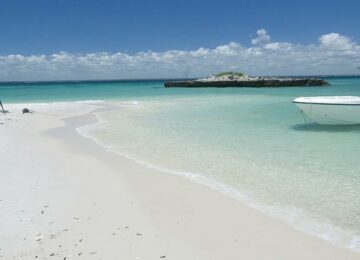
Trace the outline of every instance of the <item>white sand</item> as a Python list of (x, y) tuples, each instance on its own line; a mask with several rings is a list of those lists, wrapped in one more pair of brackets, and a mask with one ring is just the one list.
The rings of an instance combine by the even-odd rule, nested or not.
[[(0, 259), (182, 259), (317, 259), (360, 259), (360, 255), (344, 248), (338, 248), (322, 240), (296, 230), (282, 222), (246, 206), (240, 202), (216, 191), (181, 177), (156, 171), (106, 151), (92, 141), (77, 134), (74, 127), (91, 122), (95, 119), (90, 113), (98, 105), (87, 103), (60, 103), (56, 104), (22, 104), (5, 106), (11, 113), (0, 117), (0, 152), (1, 156), (0, 173)], [(26, 106), (39, 112), (22, 115), (20, 109)], [(66, 124), (61, 120), (66, 118)]]

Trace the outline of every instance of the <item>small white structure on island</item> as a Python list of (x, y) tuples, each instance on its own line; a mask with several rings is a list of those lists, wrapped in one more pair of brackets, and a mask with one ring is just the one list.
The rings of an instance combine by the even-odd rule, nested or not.
[(210, 75), (204, 78), (197, 79), (196, 81), (203, 82), (207, 82), (226, 81), (251, 81), (258, 80), (261, 78), (259, 77), (255, 77), (249, 76), (243, 73), (237, 72), (222, 72), (214, 75)]

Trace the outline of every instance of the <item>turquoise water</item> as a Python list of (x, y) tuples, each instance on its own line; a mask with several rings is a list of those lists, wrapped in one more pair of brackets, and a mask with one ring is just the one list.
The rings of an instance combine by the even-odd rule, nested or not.
[(212, 186), (244, 201), (248, 204), (284, 220), (298, 228), (336, 243), (356, 250), (360, 250), (360, 171), (358, 166), (360, 159), (360, 126), (321, 126), (305, 123), (300, 113), (290, 101), (297, 96), (334, 95), (360, 95), (360, 78), (330, 78), (331, 87), (264, 89), (163, 89), (161, 81), (141, 82), (84, 83), (0, 86), (0, 98), (8, 102), (39, 101), (88, 100), (104, 99), (122, 101), (119, 110), (99, 113), (100, 123), (83, 128), (81, 132), (114, 151), (170, 173), (181, 174)]
[(352, 77), (350, 78), (330, 78), (329, 81), (334, 85), (330, 88), (307, 88), (257, 89), (248, 88), (236, 89), (232, 88), (224, 89), (215, 89), (211, 88), (207, 89), (164, 89), (162, 80), (140, 81), (119, 81), (77, 82), (54, 82), (32, 83), (0, 83), (0, 99), (5, 103), (36, 102), (76, 101), (83, 100), (115, 100), (164, 98), (184, 96), (201, 95), (239, 95), (243, 94), (256, 95), (261, 94), (273, 96), (286, 96), (291, 98), (300, 94), (307, 95), (333, 95), (337, 94), (344, 95), (360, 94), (356, 91), (359, 87), (360, 77)]

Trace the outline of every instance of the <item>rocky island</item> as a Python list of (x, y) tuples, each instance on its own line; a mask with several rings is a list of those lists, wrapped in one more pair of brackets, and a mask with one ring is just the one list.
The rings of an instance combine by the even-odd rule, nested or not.
[(249, 76), (239, 72), (223, 72), (215, 75), (211, 75), (207, 77), (199, 79), (194, 80), (174, 81), (169, 81), (164, 83), (165, 88), (178, 87), (192, 88), (211, 87), (223, 88), (226, 87), (253, 87), (257, 88), (264, 87), (289, 87), (312, 86), (325, 86), (330, 84), (321, 78), (287, 77), (255, 77)]

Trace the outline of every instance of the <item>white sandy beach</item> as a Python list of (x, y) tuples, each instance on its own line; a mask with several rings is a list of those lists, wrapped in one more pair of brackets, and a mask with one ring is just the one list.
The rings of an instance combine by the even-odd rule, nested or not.
[[(107, 151), (91, 140), (83, 137), (76, 132), (76, 127), (94, 122), (96, 118), (91, 112), (100, 107), (101, 103), (72, 103), (36, 104), (11, 104), (4, 107), (12, 113), (0, 116), (0, 150), (1, 154), (0, 177), (0, 259), (103, 259), (107, 260), (120, 259), (258, 259), (288, 260), (303, 259), (360, 259), (360, 255), (345, 248), (337, 247), (327, 242), (297, 230), (279, 220), (270, 217), (220, 192), (182, 177), (161, 172), (147, 167)], [(28, 107), (38, 112), (32, 114), (21, 114), (22, 107)]]

